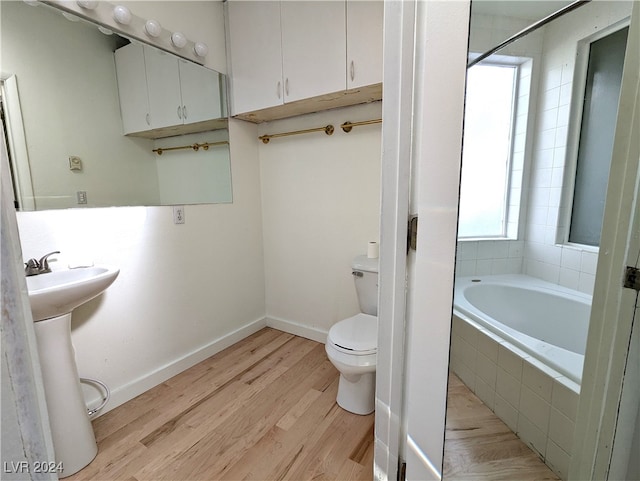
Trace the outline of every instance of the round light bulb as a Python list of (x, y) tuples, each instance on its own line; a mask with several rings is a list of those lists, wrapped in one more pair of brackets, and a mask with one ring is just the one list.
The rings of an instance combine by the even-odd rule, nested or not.
[(208, 53), (208, 47), (205, 43), (197, 42), (194, 46), (194, 53), (199, 57), (205, 57)]
[(98, 30), (102, 33), (106, 35), (112, 35), (113, 33), (114, 32), (109, 29), (106, 29), (108, 28), (102, 26), (98, 26)]
[(174, 46), (179, 49), (183, 48), (187, 43), (187, 40), (185, 36), (180, 32), (174, 32), (171, 36), (171, 41)]
[(123, 25), (127, 25), (131, 22), (132, 16), (130, 11), (127, 7), (120, 5), (116, 5), (113, 10), (113, 17), (116, 22)]
[(145, 22), (145, 31), (148, 36), (153, 37), (159, 37), (162, 32), (162, 27), (158, 21), (151, 19)]
[(96, 0), (77, 0), (77, 5), (85, 9), (92, 10), (96, 9), (98, 5), (98, 1)]

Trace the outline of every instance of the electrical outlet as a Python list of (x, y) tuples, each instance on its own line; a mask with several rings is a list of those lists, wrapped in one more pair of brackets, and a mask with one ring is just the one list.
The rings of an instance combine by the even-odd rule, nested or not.
[(185, 222), (185, 213), (184, 206), (173, 206), (173, 216), (174, 224), (184, 224)]
[(77, 191), (77, 204), (87, 204), (87, 192), (85, 191)]

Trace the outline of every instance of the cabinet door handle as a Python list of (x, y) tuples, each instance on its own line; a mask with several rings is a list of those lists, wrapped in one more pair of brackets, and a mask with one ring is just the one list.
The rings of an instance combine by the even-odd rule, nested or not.
[(177, 108), (177, 112), (178, 118), (182, 119), (182, 111), (181, 106), (178, 106)]
[(355, 70), (354, 61), (352, 60), (350, 64), (350, 73), (351, 81), (354, 81), (355, 75)]
[(288, 77), (285, 81), (285, 92), (286, 96), (289, 96), (289, 82)]
[(182, 108), (183, 114), (183, 118), (186, 119), (187, 119), (187, 111), (186, 106), (183, 106)]
[(149, 126), (151, 125), (150, 120), (150, 115), (148, 112), (145, 117), (146, 121), (146, 122)]
[(278, 81), (277, 84), (277, 96), (279, 100), (281, 97), (281, 81)]

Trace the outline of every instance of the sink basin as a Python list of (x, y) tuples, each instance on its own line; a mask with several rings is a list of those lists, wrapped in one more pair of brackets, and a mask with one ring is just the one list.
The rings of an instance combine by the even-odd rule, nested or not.
[(119, 273), (119, 269), (107, 266), (92, 266), (58, 271), (26, 277), (29, 298), (31, 305), (34, 321), (39, 321), (63, 315), (69, 313), (75, 308), (96, 297), (112, 284)]

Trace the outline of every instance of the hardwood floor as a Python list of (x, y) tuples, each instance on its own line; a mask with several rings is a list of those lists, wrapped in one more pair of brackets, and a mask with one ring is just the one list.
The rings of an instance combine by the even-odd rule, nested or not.
[(130, 481), (161, 480), (371, 480), (373, 476), (373, 415), (361, 416), (345, 412), (335, 404), (339, 374), (327, 359), (322, 344), (268, 328), (262, 330), (95, 420), (93, 424), (100, 451), (92, 463), (67, 480), (126, 480)]
[[(360, 416), (343, 411), (335, 402), (339, 375), (327, 358), (322, 344), (272, 329), (266, 328), (98, 418), (93, 423), (99, 450), (94, 462), (66, 480), (137, 481), (309, 480), (344, 481), (373, 479), (373, 415)], [(487, 408), (456, 378), (450, 380), (445, 449), (444, 480), (451, 481), (475, 479), (504, 480), (558, 480), (548, 468)]]
[(527, 446), (486, 406), (452, 373), (450, 373), (445, 439), (443, 478), (447, 481), (478, 480), (499, 480), (512, 481), (555, 480), (559, 479), (538, 457), (531, 449)]

